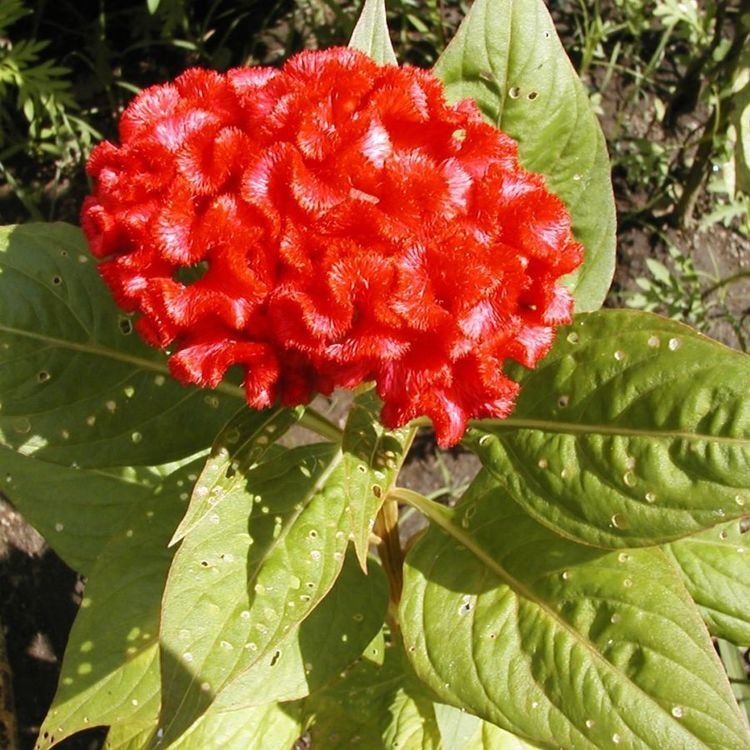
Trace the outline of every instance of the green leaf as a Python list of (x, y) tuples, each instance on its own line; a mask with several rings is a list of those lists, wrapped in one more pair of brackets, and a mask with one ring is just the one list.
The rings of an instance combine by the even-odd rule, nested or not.
[(160, 0), (147, 0), (147, 7), (149, 14), (153, 15), (157, 12), (160, 5)]
[[(179, 470), (132, 501), (125, 526), (114, 533), (101, 548), (97, 561), (89, 571), (85, 594), (68, 641), (58, 688), (53, 704), (41, 729), (37, 750), (46, 750), (74, 733), (93, 726), (125, 723), (132, 727), (148, 726), (150, 716), (158, 714), (159, 701), (158, 636), (160, 603), (172, 554), (165, 543), (184, 508), (183, 487), (197, 466), (193, 464)], [(79, 532), (66, 527), (57, 534), (77, 542), (81, 537)]]
[(441, 736), (441, 750), (534, 750), (534, 747), (515, 736), (464, 711), (445, 704), (434, 704), (435, 713)]
[(585, 262), (569, 279), (568, 286), (575, 295), (577, 312), (591, 311), (600, 307), (612, 280), (615, 258), (615, 210), (606, 145), (601, 129), (590, 105), (587, 93), (566, 55), (544, 3), (540, 0), (513, 2), (509, 0), (476, 0), (451, 43), (438, 60), (434, 71), (445, 83), (448, 97), (454, 101), (470, 97), (476, 101), (487, 120), (518, 141), (520, 161), (526, 169), (545, 175), (549, 188), (565, 202), (573, 219), (574, 235), (585, 247)]
[(255, 664), (226, 686), (213, 704), (222, 711), (265, 703), (269, 700), (288, 701), (299, 699), (323, 687), (361, 655), (370, 644), (368, 658), (376, 658), (380, 650), (371, 641), (379, 633), (384, 621), (388, 600), (388, 584), (382, 569), (376, 562), (371, 565), (368, 575), (363, 573), (354, 555), (350, 554), (331, 590), (313, 611), (269, 658)]
[(124, 529), (132, 509), (148, 497), (161, 480), (157, 469), (85, 470), (44, 463), (20, 455), (9, 449), (0, 447), (0, 484), (3, 493), (23, 515), (45, 538), (60, 557), (72, 568), (88, 576), (112, 536)]
[(417, 495), (411, 502), (430, 517), (434, 524), (407, 554), (400, 622), (407, 651), (418, 676), (445, 701), (544, 747), (582, 750), (614, 747), (693, 750), (748, 748), (750, 737), (699, 614), (671, 564), (658, 548), (609, 553), (566, 540), (533, 520), (482, 470), (455, 512)]
[[(186, 731), (204, 712), (217, 694), (234, 679), (243, 679), (256, 664), (278, 659), (283, 643), (296, 626), (306, 618), (329, 591), (340, 572), (349, 538), (341, 473), (342, 455), (339, 448), (324, 443), (292, 449), (248, 471), (243, 455), (226, 459), (221, 498), (211, 513), (185, 537), (172, 565), (163, 602), (161, 638), (164, 742), (172, 741)], [(238, 465), (232, 474), (232, 462)]]
[(370, 750), (439, 750), (440, 737), (431, 699), (412, 673), (399, 645), (386, 648), (384, 663), (379, 665), (365, 658), (349, 669), (344, 677), (328, 690), (312, 695), (304, 704), (304, 711), (309, 716), (312, 747), (330, 750), (348, 750), (353, 747), (361, 747)]
[(228, 485), (240, 492), (245, 491), (242, 483), (231, 482), (231, 475), (236, 472), (232, 464), (240, 458), (249, 465), (260, 461), (274, 442), (299, 420), (304, 410), (301, 406), (294, 409), (272, 408), (260, 412), (243, 407), (222, 430), (215, 440), (209, 457), (194, 487), (188, 511), (175, 532), (170, 544), (174, 544), (182, 539), (207, 516), (218, 503), (226, 500), (224, 494)]
[(665, 550), (678, 567), (688, 590), (701, 611), (711, 634), (743, 646), (750, 646), (750, 553), (745, 546), (741, 522), (734, 521), (703, 533), (683, 539), (665, 546)]
[(344, 488), (348, 498), (350, 526), (355, 549), (361, 566), (365, 571), (369, 544), (369, 539), (377, 513), (397, 476), (412, 440), (414, 431), (408, 428), (392, 431), (385, 430), (379, 421), (378, 416), (382, 404), (373, 389), (355, 398), (349, 413), (342, 443)]
[(533, 372), (511, 367), (511, 376), (521, 380), (522, 392), (513, 415), (507, 420), (478, 422), (470, 441), (485, 466), (529, 514), (564, 535), (600, 547), (653, 545), (689, 535), (743, 514), (750, 499), (750, 404), (746, 391), (750, 376), (750, 357), (702, 336), (686, 326), (655, 315), (631, 311), (609, 310), (577, 317), (574, 325), (560, 329), (553, 350)]
[(0, 445), (48, 463), (96, 468), (135, 465), (157, 465), (188, 456), (205, 448), (236, 409), (242, 391), (228, 384), (215, 393), (182, 386), (170, 377), (163, 353), (146, 346), (134, 331), (131, 320), (119, 312), (98, 274), (80, 230), (64, 223), (0, 227)]
[(210, 710), (184, 735), (176, 742), (168, 746), (167, 750), (289, 750), (302, 732), (297, 706), (293, 704), (280, 705), (272, 703), (265, 705), (233, 711), (224, 711)]
[(378, 63), (382, 65), (389, 64), (397, 65), (397, 59), (391, 43), (387, 24), (385, 0), (365, 0), (361, 13), (350, 39), (349, 46), (365, 53)]

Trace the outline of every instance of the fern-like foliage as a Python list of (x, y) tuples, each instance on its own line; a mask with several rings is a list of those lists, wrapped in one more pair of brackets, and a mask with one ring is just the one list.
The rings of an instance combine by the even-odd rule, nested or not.
[[(31, 39), (13, 40), (10, 28), (21, 18), (31, 12), (25, 5), (23, 0), (1, 0), (0, 5), (0, 148), (11, 146), (21, 147), (21, 141), (26, 140), (24, 146), (62, 155), (72, 141), (79, 142), (82, 135), (87, 135), (79, 120), (69, 113), (76, 108), (67, 77), (70, 71), (53, 60), (41, 55), (50, 42)], [(26, 134), (18, 125), (27, 122)]]

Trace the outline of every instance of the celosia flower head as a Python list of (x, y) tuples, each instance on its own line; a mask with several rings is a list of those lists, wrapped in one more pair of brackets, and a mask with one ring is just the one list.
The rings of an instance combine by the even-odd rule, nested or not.
[(508, 416), (519, 387), (502, 372), (506, 358), (532, 367), (551, 347), (555, 326), (570, 319), (573, 300), (558, 280), (581, 264), (581, 246), (572, 238), (570, 218), (562, 202), (546, 189), (543, 178), (520, 167), (515, 141), (484, 122), (474, 103), (447, 104), (441, 83), (429, 72), (408, 67), (379, 66), (359, 51), (340, 48), (299, 53), (281, 68), (237, 68), (224, 74), (192, 68), (172, 82), (146, 89), (126, 109), (120, 123), (120, 147), (105, 141), (93, 151), (87, 167), (96, 187), (83, 206), (82, 223), (103, 276), (123, 310), (139, 313), (137, 329), (152, 346), (171, 347), (170, 368), (180, 381), (215, 388), (232, 365), (243, 367), (247, 403), (254, 408), (307, 402), (314, 394), (373, 380), (384, 403), (382, 421), (393, 428), (424, 414), (431, 419), (442, 446), (458, 442), (469, 418)]

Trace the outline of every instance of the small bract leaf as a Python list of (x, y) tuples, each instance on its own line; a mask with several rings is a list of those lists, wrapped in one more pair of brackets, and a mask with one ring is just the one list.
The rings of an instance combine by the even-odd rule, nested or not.
[(360, 16), (354, 29), (349, 43), (350, 47), (360, 50), (368, 55), (379, 64), (397, 64), (397, 59), (391, 43), (387, 22), (385, 0), (365, 0)]
[[(222, 502), (231, 477), (241, 469), (245, 472), (251, 464), (259, 463), (270, 447), (302, 416), (304, 408), (285, 409), (279, 407), (261, 411), (253, 410), (243, 407), (221, 431), (214, 442), (211, 453), (194, 487), (187, 512), (173, 536), (170, 545), (178, 542), (208, 514)], [(244, 464), (241, 468), (240, 461)]]
[(736, 498), (745, 498), (750, 490), (750, 402), (747, 398), (747, 385), (750, 380), (750, 357), (712, 341), (684, 325), (650, 314), (618, 309), (578, 316), (574, 324), (560, 329), (553, 351), (532, 371), (512, 367), (512, 375), (523, 387), (515, 411), (508, 420), (476, 422), (471, 444), (486, 467), (528, 513), (563, 535), (602, 547), (653, 545), (689, 535), (742, 515), (747, 510)]
[(235, 410), (242, 391), (233, 395), (183, 387), (170, 377), (163, 354), (145, 345), (134, 332), (131, 320), (121, 315), (95, 268), (79, 229), (63, 223), (0, 227), (0, 445), (43, 462), (96, 468), (135, 465), (156, 465), (182, 458), (204, 449)]
[[(700, 609), (711, 634), (743, 646), (750, 645), (750, 550), (745, 546), (750, 540), (746, 540), (742, 532), (742, 522), (733, 521), (697, 535), (685, 538), (665, 546), (665, 550), (678, 567), (688, 590)], [(750, 505), (750, 496), (747, 501)]]
[(568, 285), (575, 297), (577, 312), (590, 311), (600, 307), (612, 280), (615, 258), (615, 210), (607, 151), (603, 134), (588, 99), (588, 94), (568, 59), (543, 1), (476, 0), (454, 38), (437, 62), (435, 72), (445, 83), (450, 100), (474, 99), (488, 120), (518, 141), (520, 161), (526, 169), (545, 174), (550, 189), (566, 203), (573, 219), (574, 235), (585, 247), (585, 263), (569, 279)]
[(567, 541), (532, 519), (483, 470), (453, 512), (422, 498), (412, 501), (435, 523), (407, 554), (400, 619), (406, 651), (417, 673), (443, 702), (460, 707), (529, 741), (551, 748), (599, 749), (617, 746), (652, 749), (721, 750), (747, 748), (750, 737), (701, 618), (672, 565), (658, 548), (608, 552)]
[(362, 567), (365, 571), (370, 537), (376, 516), (401, 467), (414, 432), (407, 428), (387, 432), (377, 418), (382, 404), (373, 389), (355, 398), (349, 414), (342, 443), (343, 457), (344, 489), (348, 497), (350, 526), (356, 552)]

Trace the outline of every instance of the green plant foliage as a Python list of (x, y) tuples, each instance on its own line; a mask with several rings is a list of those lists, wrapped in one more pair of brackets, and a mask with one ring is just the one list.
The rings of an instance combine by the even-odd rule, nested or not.
[(350, 46), (367, 54), (379, 64), (397, 64), (396, 56), (391, 43), (386, 17), (385, 0), (365, 0), (361, 14), (353, 31), (350, 42)]
[[(161, 637), (164, 742), (176, 740), (205, 712), (215, 696), (245, 694), (255, 678), (253, 671), (256, 665), (275, 666), (285, 649), (289, 635), (327, 594), (341, 570), (348, 543), (348, 520), (345, 513), (346, 497), (342, 487), (342, 454), (338, 447), (320, 443), (291, 450), (248, 471), (242, 454), (226, 455), (226, 481), (232, 485), (231, 500), (219, 499), (212, 512), (186, 535), (172, 565), (164, 598)], [(314, 665), (313, 680), (326, 668), (325, 661), (319, 667), (317, 660), (330, 659), (356, 642), (351, 633), (337, 649), (312, 649), (304, 657)], [(367, 626), (363, 609), (354, 624), (362, 632)], [(383, 616), (368, 605), (367, 610), (381, 625)], [(285, 691), (288, 687), (274, 678), (273, 690)], [(371, 632), (357, 649), (359, 654), (375, 633)], [(354, 596), (348, 604), (362, 606)], [(238, 482), (245, 484), (244, 492), (237, 491)], [(265, 690), (265, 700), (276, 698)]]
[(679, 568), (689, 592), (700, 609), (712, 635), (728, 640), (736, 644), (746, 646), (750, 645), (750, 551), (746, 549), (741, 522), (734, 521), (665, 546), (665, 550)]
[(345, 750), (355, 746), (375, 750), (438, 750), (442, 747), (433, 704), (429, 694), (413, 674), (399, 643), (386, 648), (384, 662), (379, 664), (368, 659), (361, 660), (331, 687), (305, 701), (304, 709), (309, 718), (312, 746), (334, 750)]
[(400, 616), (404, 642), (415, 671), (442, 700), (543, 746), (590, 749), (616, 746), (646, 748), (747, 748), (750, 736), (699, 614), (671, 564), (658, 549), (605, 552), (564, 539), (529, 517), (483, 469), (454, 512), (423, 499), (413, 503), (435, 523), (407, 554)]
[(397, 476), (414, 433), (412, 429), (388, 431), (378, 422), (378, 414), (382, 405), (373, 389), (355, 398), (350, 410), (342, 442), (343, 458), (344, 487), (348, 497), (350, 528), (356, 553), (361, 565), (365, 570), (369, 546), (369, 539), (377, 513)]
[[(231, 502), (233, 493), (241, 494), (245, 491), (244, 472), (249, 466), (259, 463), (270, 448), (302, 416), (303, 408), (287, 409), (278, 407), (260, 411), (250, 410), (243, 406), (217, 436), (205, 465), (194, 487), (188, 510), (172, 538), (170, 545), (179, 542), (209, 514), (217, 504)], [(242, 459), (243, 466), (231, 464)]]
[[(124, 526), (113, 530), (101, 545), (96, 561), (89, 570), (85, 594), (69, 640), (57, 693), (52, 707), (41, 729), (38, 750), (50, 748), (75, 732), (97, 725), (148, 726), (150, 717), (158, 712), (160, 693), (158, 662), (159, 609), (172, 552), (164, 545), (185, 506), (187, 496), (183, 488), (194, 480), (199, 463), (189, 465), (171, 474), (154, 487), (140, 493), (142, 497), (132, 498), (127, 513), (123, 515)], [(58, 534), (75, 544), (85, 540), (85, 531), (71, 532), (63, 528)], [(88, 514), (78, 514), (82, 521), (96, 516), (96, 507), (90, 505)], [(98, 541), (98, 529), (89, 527), (89, 534)], [(75, 557), (67, 562), (74, 565)]]
[(455, 37), (436, 64), (435, 72), (445, 83), (448, 96), (453, 100), (474, 98), (488, 121), (518, 140), (520, 160), (527, 169), (544, 174), (550, 187), (566, 204), (572, 216), (575, 236), (585, 246), (585, 263), (569, 282), (579, 313), (600, 308), (612, 280), (615, 256), (615, 210), (604, 136), (589, 103), (587, 93), (566, 55), (544, 3), (540, 0), (509, 2), (505, 0), (476, 0)]
[(137, 465), (156, 465), (179, 459), (208, 447), (218, 431), (236, 409), (242, 392), (228, 394), (183, 387), (170, 377), (163, 353), (146, 346), (133, 330), (132, 321), (120, 314), (96, 270), (80, 230), (61, 223), (4, 227), (0, 229), (0, 361), (0, 447), (49, 463), (90, 468)]
[(445, 704), (435, 704), (434, 709), (441, 736), (441, 750), (535, 750), (535, 747), (515, 736), (466, 712)]
[(695, 533), (745, 513), (745, 503), (750, 504), (750, 415), (746, 400), (750, 371), (750, 358), (700, 335), (686, 326), (650, 314), (610, 310), (577, 317), (573, 325), (560, 329), (555, 347), (535, 370), (523, 372), (519, 366), (513, 374), (521, 379), (522, 393), (511, 419), (477, 423), (470, 443), (497, 482), (532, 516), (565, 536), (603, 547), (651, 545)]

